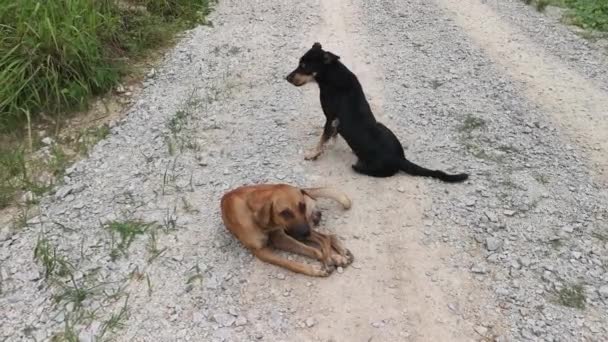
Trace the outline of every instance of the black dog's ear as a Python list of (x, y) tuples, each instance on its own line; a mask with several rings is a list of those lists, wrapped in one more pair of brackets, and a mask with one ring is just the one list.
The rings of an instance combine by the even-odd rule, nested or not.
[(320, 43), (319, 42), (315, 42), (312, 47), (314, 49), (322, 49), (322, 47)]
[(328, 51), (325, 51), (323, 55), (323, 60), (325, 64), (329, 64), (334, 62), (340, 59), (340, 57)]

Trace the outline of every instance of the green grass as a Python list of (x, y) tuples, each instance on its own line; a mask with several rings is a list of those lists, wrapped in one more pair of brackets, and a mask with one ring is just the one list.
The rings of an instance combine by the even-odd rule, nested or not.
[(585, 28), (600, 31), (608, 31), (608, 1), (604, 0), (564, 0), (567, 6), (572, 9), (568, 16), (571, 22), (576, 25)]
[(25, 155), (23, 149), (8, 149), (0, 148), (0, 209), (8, 206), (12, 203), (17, 192), (20, 189), (27, 183), (28, 177), (25, 159)]
[(540, 11), (544, 11), (549, 5), (567, 8), (568, 10), (565, 17), (570, 23), (586, 29), (608, 32), (608, 1), (604, 0), (523, 0), (527, 4), (532, 4)]
[(43, 266), (44, 270), (45, 280), (53, 276), (64, 277), (71, 274), (71, 266), (64, 257), (58, 254), (55, 246), (54, 246), (45, 238), (39, 237), (34, 250), (34, 260)]
[(585, 295), (583, 286), (577, 284), (573, 285), (567, 286), (558, 291), (558, 303), (564, 306), (580, 309), (585, 309)]
[(141, 55), (150, 48), (166, 44), (177, 31), (201, 22), (209, 12), (211, 0), (60, 0), (49, 1), (29, 0), (0, 0), (0, 101), (0, 132), (5, 133), (21, 129), (24, 124), (30, 124), (40, 112), (57, 116), (69, 110), (84, 108), (90, 96), (106, 92), (116, 84), (125, 70), (125, 60)]
[(120, 238), (117, 245), (115, 249), (112, 250), (111, 255), (113, 259), (117, 259), (121, 254), (126, 255), (129, 247), (138, 235), (143, 235), (147, 231), (151, 224), (138, 221), (127, 221), (121, 222), (117, 221), (113, 221), (106, 224), (106, 227), (112, 234), (113, 237), (116, 233)]
[(467, 115), (463, 121), (463, 122), (458, 128), (461, 133), (470, 133), (475, 130), (478, 129), (485, 127), (486, 123), (484, 119), (476, 117), (472, 115)]

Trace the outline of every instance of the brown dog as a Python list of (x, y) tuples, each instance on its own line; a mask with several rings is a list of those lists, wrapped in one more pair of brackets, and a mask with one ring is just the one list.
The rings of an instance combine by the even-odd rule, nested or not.
[[(351, 200), (344, 194), (332, 188), (319, 188), (301, 189), (285, 184), (264, 184), (262, 185), (243, 186), (228, 192), (222, 197), (221, 204), (222, 218), (225, 225), (234, 236), (260, 260), (283, 267), (295, 272), (318, 277), (328, 276), (338, 266), (346, 266), (353, 262), (352, 254), (346, 249), (342, 247), (335, 236), (323, 234), (311, 229), (320, 222), (321, 214), (316, 208), (315, 198), (329, 198), (341, 203), (346, 210), (351, 207)], [(313, 258), (321, 261), (323, 266), (307, 264), (287, 259), (277, 254), (269, 247), (270, 243), (276, 248)], [(319, 246), (316, 248), (300, 241), (311, 242)]]

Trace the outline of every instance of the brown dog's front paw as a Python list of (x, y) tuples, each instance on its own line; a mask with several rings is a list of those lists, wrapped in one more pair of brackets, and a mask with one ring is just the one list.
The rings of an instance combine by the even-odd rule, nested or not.
[(318, 277), (326, 277), (328, 276), (335, 271), (336, 267), (334, 265), (322, 264), (320, 265), (314, 266), (314, 275)]

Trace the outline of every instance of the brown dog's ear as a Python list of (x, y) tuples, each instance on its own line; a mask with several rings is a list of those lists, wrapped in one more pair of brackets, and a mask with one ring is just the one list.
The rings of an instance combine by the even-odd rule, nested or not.
[(312, 47), (314, 49), (322, 49), (322, 47), (320, 43), (319, 42), (315, 42)]
[(272, 201), (268, 201), (256, 211), (254, 213), (254, 218), (257, 224), (261, 226), (262, 227), (270, 227), (272, 223), (273, 219), (273, 205)]
[(300, 189), (300, 190), (303, 195), (308, 197), (314, 200), (315, 200), (315, 198), (305, 190), (304, 189)]
[(325, 64), (330, 64), (340, 59), (340, 57), (328, 51), (325, 51), (323, 55), (323, 59)]

